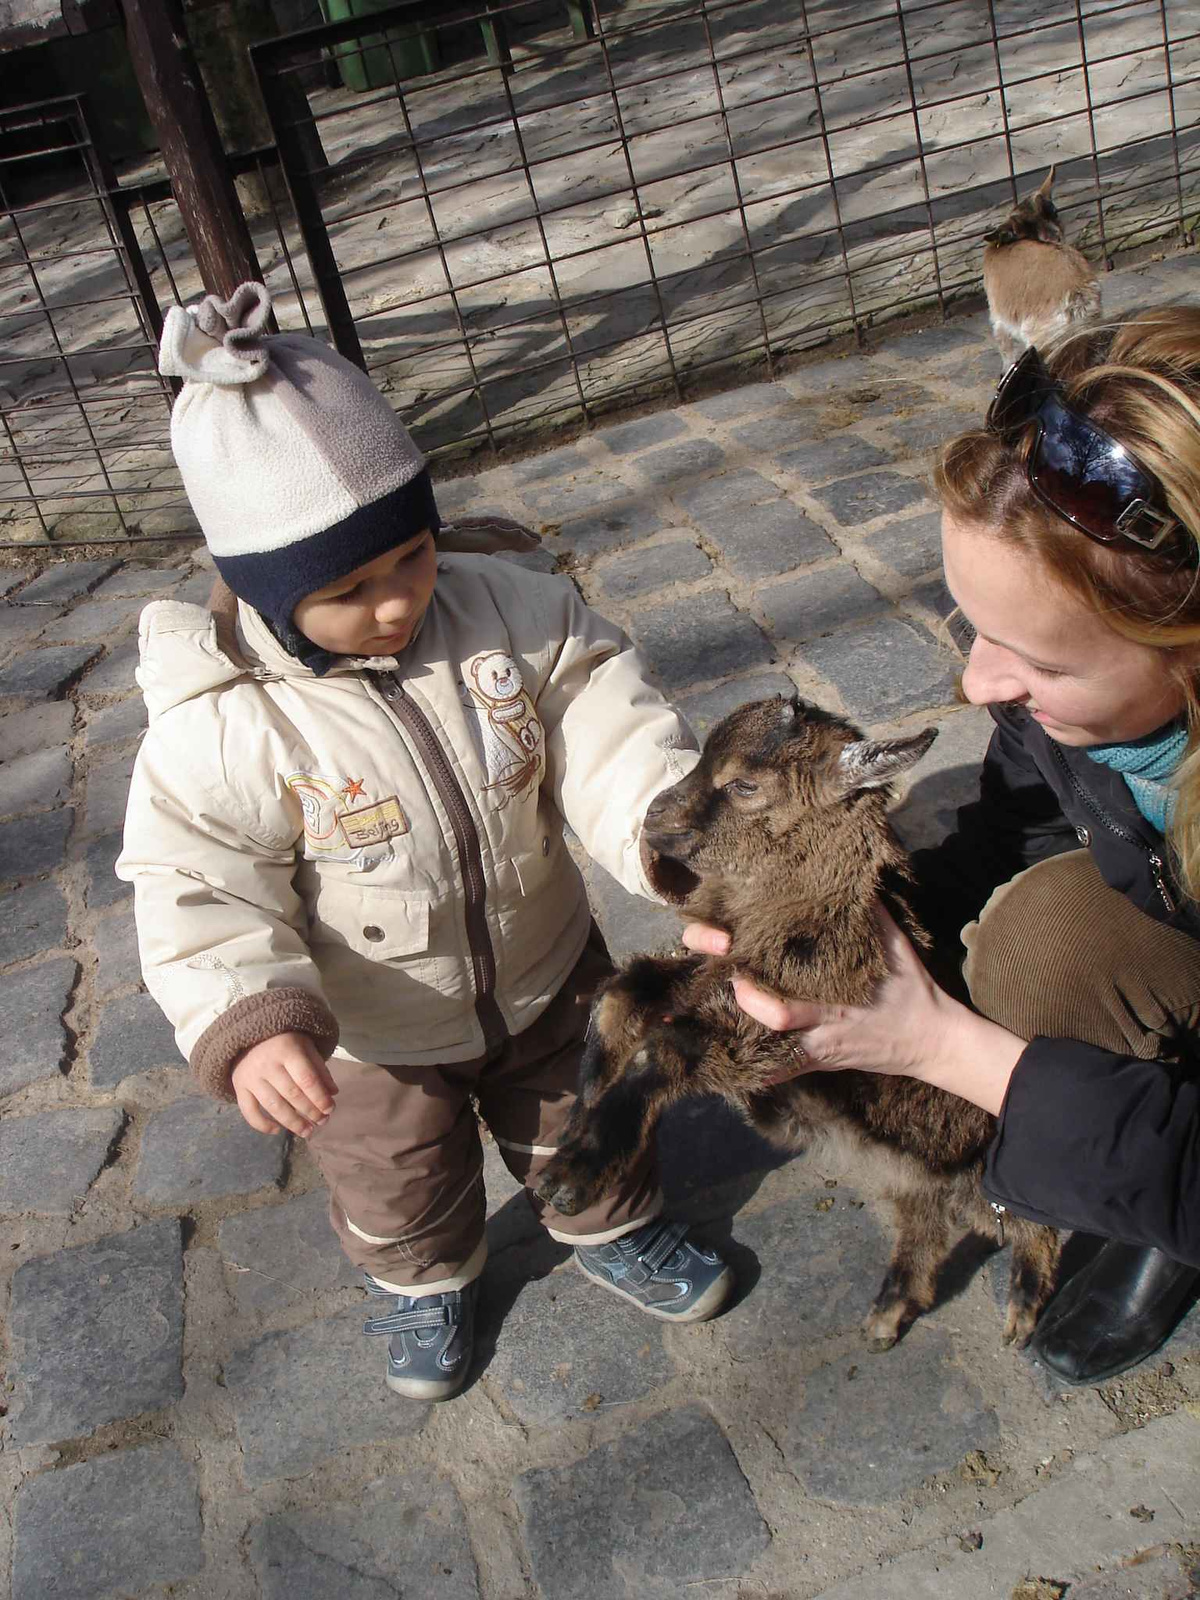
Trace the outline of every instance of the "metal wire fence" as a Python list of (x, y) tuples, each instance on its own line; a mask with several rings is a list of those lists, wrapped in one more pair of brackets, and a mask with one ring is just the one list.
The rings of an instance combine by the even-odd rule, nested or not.
[[(255, 245), (282, 325), (317, 332), (369, 370), (428, 450), (445, 458), (503, 447), (656, 395), (680, 398), (756, 369), (769, 373), (803, 350), (913, 311), (946, 313), (960, 297), (979, 295), (981, 235), (1056, 162), (1056, 198), (1072, 239), (1094, 259), (1191, 238), (1200, 210), (1200, 14), (1192, 0), (602, 0), (531, 9), (515, 0), (456, 8), (408, 0), (386, 11), (257, 45), (253, 53), (277, 144), (230, 163), (256, 179)], [(153, 371), (161, 307), (203, 292), (168, 184), (160, 179), (118, 182), (90, 130), (85, 102), (74, 97), (0, 111), (0, 543), (150, 539), (195, 531), (169, 452), (170, 386)]]
[[(824, 340), (980, 292), (980, 236), (1057, 161), (1059, 206), (1077, 243), (1096, 258), (1191, 231), (1197, 200), (1200, 18), (1184, 0), (880, 0), (693, 0), (596, 12), (590, 38), (566, 25), (514, 43), (520, 7), (505, 2), (471, 10), (490, 56), (434, 71), (413, 60), (413, 37), (438, 35), (431, 6), (410, 0), (370, 19), (326, 27), (256, 47), (254, 54), (330, 328), (339, 347), (376, 376), (430, 447), (486, 446), (661, 392), (680, 397), (718, 373), (756, 363), (770, 373), (781, 358)], [(375, 61), (375, 92), (320, 91), (308, 97), (330, 162), (319, 170), (299, 159), (277, 87), (318, 47)]]
[[(193, 297), (202, 290), (166, 179), (120, 185), (92, 130), (84, 99), (72, 96), (0, 110), (0, 546), (74, 542), (125, 543), (194, 534), (197, 529), (170, 452), (169, 419), (174, 389), (154, 368), (164, 305)], [(241, 159), (239, 169), (254, 172), (268, 203), (258, 227), (279, 290), (281, 315), (310, 331), (284, 219), (286, 197), (270, 151)]]

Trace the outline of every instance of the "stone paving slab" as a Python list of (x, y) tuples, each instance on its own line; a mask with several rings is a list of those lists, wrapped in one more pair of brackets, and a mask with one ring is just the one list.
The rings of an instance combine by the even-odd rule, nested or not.
[(46, 746), (65, 743), (70, 738), (76, 709), (68, 700), (11, 711), (0, 717), (0, 761), (5, 762), (39, 751)]
[[(16, 821), (0, 822), (0, 880), (19, 880), (38, 876), (55, 868), (61, 863), (67, 838), (74, 822), (74, 811), (68, 807)], [(21, 760), (36, 760), (32, 757)]]
[(175, 1042), (174, 1031), (150, 994), (140, 993), (110, 1000), (106, 1005), (89, 1054), (89, 1078), (94, 1087), (113, 1087), (130, 1075), (166, 1066), (182, 1069), (184, 1064)]
[(61, 805), (70, 797), (73, 775), (73, 763), (66, 744), (39, 749), (0, 764), (0, 816), (13, 816), (32, 810), (46, 810)]
[(573, 1264), (524, 1285), (512, 1303), (497, 1293), (495, 1262), (483, 1277), (480, 1336), (487, 1337), (488, 1301), (506, 1304), (502, 1325), (494, 1333), (497, 1347), (485, 1371), (489, 1382), (499, 1388), (506, 1406), (527, 1426), (545, 1427), (643, 1398), (672, 1379), (676, 1370), (664, 1346), (663, 1325), (632, 1311), (584, 1277)]
[(47, 961), (4, 978), (5, 1029), (0, 1034), (0, 1096), (61, 1072), (66, 1060), (67, 1040), (62, 1018), (77, 978), (78, 966), (73, 960), (61, 958)]
[(736, 609), (724, 594), (708, 592), (668, 606), (638, 612), (629, 624), (635, 641), (664, 686), (675, 690), (697, 682), (726, 676), (732, 671), (772, 661), (773, 651), (752, 619)]
[(136, 928), (131, 906), (97, 921), (95, 943), (97, 957), (96, 984), (98, 993), (104, 995), (119, 987), (141, 982), (141, 969)]
[(15, 1214), (26, 1212), (67, 1215), (83, 1198), (124, 1126), (124, 1114), (116, 1108), (62, 1110), (6, 1119), (0, 1123), (0, 1213)]
[(195, 1468), (173, 1447), (163, 1444), (120, 1452), (32, 1478), (17, 1494), (12, 1600), (121, 1600), (159, 1585), (178, 1583), (200, 1572), (204, 1564), (200, 1504)]
[(22, 588), (14, 600), (15, 604), (26, 606), (66, 606), (96, 587), (104, 578), (115, 572), (120, 564), (117, 560), (67, 562), (49, 567)]
[(101, 651), (98, 644), (51, 647), (32, 651), (19, 657), (0, 670), (0, 697), (30, 700), (49, 700), (59, 698)]
[(51, 879), (10, 891), (5, 897), (4, 917), (0, 924), (0, 965), (6, 965), (60, 945), (67, 932), (67, 907), (61, 888)]
[(732, 1449), (711, 1417), (702, 1408), (689, 1406), (650, 1418), (623, 1437), (562, 1468), (530, 1471), (517, 1480), (516, 1498), (523, 1516), (536, 1579), (546, 1600), (673, 1600), (704, 1582), (747, 1574), (771, 1541)]
[(273, 1516), (252, 1527), (249, 1537), (250, 1559), (264, 1600), (397, 1600), (409, 1594), (422, 1600), (475, 1600), (479, 1593), (477, 1569), (469, 1542), (462, 1504), (452, 1486), (415, 1473), (376, 1479), (350, 1503), (325, 1502), (317, 1513)]
[(279, 1205), (267, 1205), (226, 1218), (221, 1224), (219, 1237), (221, 1253), (233, 1291), (242, 1310), (272, 1311), (286, 1308), (335, 1287), (362, 1287), (362, 1276), (343, 1253), (329, 1219), (329, 1197), (324, 1187)]
[[(1018, 1504), (978, 1523), (983, 1540), (979, 1550), (964, 1552), (955, 1537), (867, 1570), (820, 1592), (820, 1600), (956, 1600), (1008, 1600), (1016, 1585), (1030, 1575), (1043, 1577), (1066, 1589), (1074, 1577), (1093, 1577), (1097, 1566), (1116, 1564), (1144, 1549), (1172, 1540), (1191, 1544), (1200, 1529), (1200, 1421), (1186, 1409), (1147, 1423), (1144, 1427), (1074, 1458), (1055, 1481), (1035, 1490)], [(1155, 1513), (1151, 1525), (1129, 1516), (1129, 1508), (1144, 1505)]]
[(41, 643), (48, 644), (99, 640), (107, 643), (135, 625), (142, 602), (136, 598), (114, 597), (91, 599), (74, 607), (69, 613), (44, 629), (41, 635)]
[(280, 1183), (283, 1171), (285, 1136), (259, 1134), (246, 1123), (237, 1107), (194, 1094), (185, 1096), (151, 1117), (145, 1128), (131, 1192), (135, 1199), (154, 1205), (184, 1207), (202, 1199), (251, 1194)]
[(106, 833), (123, 827), (130, 780), (136, 752), (130, 752), (110, 762), (93, 766), (89, 774), (85, 799), (85, 833), (89, 835)]
[(10, 1424), (20, 1445), (81, 1437), (105, 1423), (171, 1404), (182, 1394), (183, 1273), (180, 1226), (173, 1218), (137, 1227), (130, 1231), (25, 1263), (13, 1278), (10, 1331), (18, 1346), (14, 1368), (17, 1402)]
[(893, 719), (921, 710), (944, 706), (951, 697), (956, 674), (931, 637), (922, 634), (908, 622), (889, 616), (870, 622), (846, 636), (835, 635), (810, 642), (804, 647), (803, 658), (837, 689), (849, 716), (866, 724)]
[(170, 588), (187, 576), (189, 570), (186, 565), (167, 567), (140, 567), (125, 565), (121, 570), (103, 582), (94, 592), (96, 600), (121, 599), (129, 596), (150, 597)]
[(430, 1406), (398, 1397), (386, 1404), (380, 1374), (386, 1359), (382, 1342), (363, 1338), (366, 1295), (360, 1306), (291, 1332), (273, 1333), (235, 1352), (225, 1366), (224, 1379), (233, 1405), (246, 1482), (253, 1486), (305, 1473), (353, 1446), (417, 1434), (429, 1416)]
[(107, 745), (121, 742), (141, 733), (147, 725), (147, 714), (144, 700), (137, 695), (95, 712), (88, 720), (85, 736), (88, 747), (100, 751)]
[(97, 839), (87, 845), (84, 855), (87, 877), (86, 898), (90, 909), (104, 908), (132, 895), (133, 891), (130, 884), (116, 877), (114, 868), (122, 848), (123, 839), (121, 832), (114, 832)]
[(714, 1336), (741, 1360), (777, 1362), (788, 1350), (859, 1328), (882, 1281), (890, 1254), (890, 1240), (883, 1226), (850, 1188), (836, 1186), (819, 1194), (806, 1192), (736, 1223), (735, 1236), (738, 1245), (752, 1253), (764, 1269), (755, 1289), (714, 1325)]
[(789, 1465), (810, 1494), (838, 1505), (880, 1505), (918, 1487), (929, 1475), (949, 1468), (973, 1450), (985, 1450), (999, 1438), (999, 1422), (970, 1376), (955, 1364), (953, 1346), (946, 1334), (924, 1322), (916, 1324), (884, 1358), (856, 1352), (852, 1358), (832, 1362), (805, 1377), (802, 1396), (789, 1410), (777, 1436)]
[[(109, 647), (104, 656), (84, 673), (80, 683), (80, 690), (87, 695), (130, 694), (138, 690), (134, 674), (139, 658), (137, 637), (128, 637)], [(4, 681), (0, 677), (0, 693)]]

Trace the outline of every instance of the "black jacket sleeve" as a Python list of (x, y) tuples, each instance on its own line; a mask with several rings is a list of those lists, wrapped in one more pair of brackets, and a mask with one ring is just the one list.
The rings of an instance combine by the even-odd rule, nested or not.
[(1034, 1220), (1155, 1247), (1179, 1261), (1200, 1266), (1200, 1082), (1183, 1076), (1171, 1064), (1118, 1056), (1077, 1041), (1038, 1038), (1023, 1052), (1012, 1077), (986, 1163), (984, 1185), (988, 1198)]
[(1063, 814), (1061, 801), (1038, 768), (1028, 748), (1022, 714), (1000, 707), (991, 712), (996, 725), (981, 770), (979, 799), (959, 809), (954, 831), (939, 845), (913, 854), (913, 866), (918, 886), (915, 908), (938, 946), (956, 948), (960, 929), (978, 915), (996, 887), (1039, 861), (1079, 846), (1074, 827)]

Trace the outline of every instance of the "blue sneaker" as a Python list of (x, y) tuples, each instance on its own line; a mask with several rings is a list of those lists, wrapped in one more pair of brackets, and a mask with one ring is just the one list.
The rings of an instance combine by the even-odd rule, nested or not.
[(658, 1319), (681, 1323), (698, 1322), (712, 1317), (726, 1303), (734, 1284), (733, 1272), (717, 1253), (689, 1241), (686, 1224), (658, 1219), (608, 1243), (575, 1247), (575, 1257), (580, 1268), (589, 1278)]
[(369, 1275), (365, 1275), (368, 1294), (395, 1299), (396, 1310), (364, 1322), (364, 1334), (390, 1336), (386, 1382), (393, 1391), (416, 1399), (430, 1401), (448, 1398), (459, 1390), (467, 1377), (473, 1348), (474, 1318), (478, 1279), (459, 1290), (416, 1297), (402, 1296), (377, 1284)]

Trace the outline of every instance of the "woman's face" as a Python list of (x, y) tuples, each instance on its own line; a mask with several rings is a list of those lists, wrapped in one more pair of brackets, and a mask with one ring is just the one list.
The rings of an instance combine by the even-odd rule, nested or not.
[(1015, 703), (1024, 706), (1056, 742), (1076, 747), (1133, 741), (1158, 729), (1184, 710), (1184, 693), (1171, 673), (1167, 653), (1126, 640), (1052, 577), (1039, 559), (1000, 540), (985, 527), (957, 522), (946, 512), (942, 530), (945, 579), (952, 596), (977, 633), (961, 685), (972, 704)]

